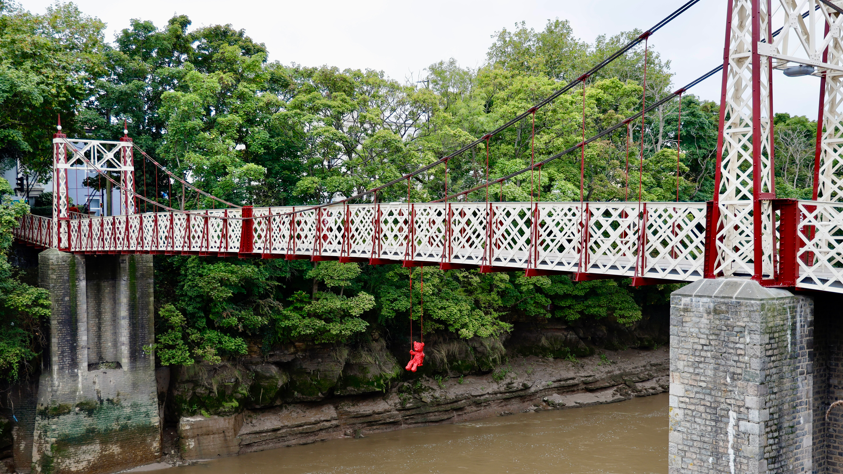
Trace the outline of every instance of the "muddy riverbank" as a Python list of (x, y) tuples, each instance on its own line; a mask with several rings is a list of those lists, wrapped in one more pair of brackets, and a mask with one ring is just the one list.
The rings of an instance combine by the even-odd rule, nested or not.
[(310, 402), (288, 403), (262, 408), (255, 408), (227, 416), (201, 414), (181, 417), (176, 430), (169, 430), (170, 440), (165, 441), (165, 461), (175, 464), (305, 444), (332, 439), (365, 437), (372, 434), (414, 427), (457, 423), (517, 413), (532, 412), (609, 403), (666, 392), (668, 388), (669, 354), (667, 347), (654, 350), (603, 351), (592, 356), (576, 359), (552, 359), (533, 356), (513, 358), (493, 372), (476, 375), (422, 377), (414, 381), (400, 382), (381, 393), (329, 398)]

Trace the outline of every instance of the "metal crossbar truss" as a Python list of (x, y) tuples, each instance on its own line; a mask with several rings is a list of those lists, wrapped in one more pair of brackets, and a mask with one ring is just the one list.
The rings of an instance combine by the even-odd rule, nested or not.
[(843, 44), (841, 38), (843, 16), (838, 9), (843, 2), (818, 0), (729, 0), (725, 52), (723, 94), (721, 100), (721, 149), (718, 155), (716, 239), (711, 245), (716, 249), (708, 276), (750, 275), (760, 281), (774, 279), (777, 271), (777, 219), (773, 204), (775, 197), (772, 71), (802, 64), (815, 67), (814, 74), (822, 77), (820, 119), (823, 125), (817, 145), (817, 199), (821, 201), (840, 201), (843, 196), (843, 160), (840, 155), (843, 148)]

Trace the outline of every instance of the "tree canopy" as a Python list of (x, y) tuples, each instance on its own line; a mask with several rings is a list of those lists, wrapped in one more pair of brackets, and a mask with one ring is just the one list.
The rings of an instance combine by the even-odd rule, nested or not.
[[(174, 16), (163, 26), (135, 19), (109, 43), (104, 40), (104, 24), (69, 3), (57, 3), (41, 14), (32, 14), (16, 3), (0, 3), (0, 162), (7, 167), (17, 161), (41, 180), (51, 167), (50, 140), (58, 113), (68, 134), (103, 139), (120, 137), (125, 122), (136, 145), (178, 175), (204, 190), (231, 202), (256, 206), (318, 204), (364, 191), (447, 155), (491, 131), (571, 81), (641, 32), (629, 31), (587, 42), (576, 37), (575, 26), (563, 19), (549, 20), (540, 32), (519, 23), (494, 34), (483, 66), (470, 70), (449, 59), (429, 65), (422, 83), (401, 83), (376, 70), (273, 63), (265, 46), (230, 24), (193, 28), (187, 15)], [(405, 334), (411, 316), (419, 324), (420, 287), (409, 288), (408, 279), (421, 279), (420, 269), (293, 261), (234, 261), (211, 257), (160, 256), (156, 258), (157, 352), (162, 364), (187, 364), (246, 354), (252, 344), (265, 348), (278, 344), (350, 342), (378, 331)], [(570, 322), (604, 318), (622, 324), (635, 324), (649, 304), (665, 300), (666, 289), (631, 289), (627, 280), (574, 283), (566, 276), (526, 278), (520, 273), (484, 274), (466, 270), (446, 271), (425, 270), (425, 332), (448, 332), (464, 338), (497, 336), (522, 318), (560, 318)], [(595, 201), (637, 200), (639, 176), (643, 200), (688, 200), (702, 201), (712, 198), (719, 105), (686, 93), (681, 99), (681, 141), (679, 133), (679, 101), (668, 102), (648, 116), (589, 145), (585, 151), (583, 199)], [(640, 45), (577, 88), (527, 118), (488, 141), (489, 178), (495, 179), (562, 151), (638, 112), (645, 97), (649, 104), (672, 91), (670, 63), (650, 43), (646, 91), (643, 79), (644, 49)], [(804, 196), (811, 184), (810, 142), (817, 126), (803, 117), (775, 115), (778, 188), (787, 195)], [(566, 155), (542, 168), (540, 177), (523, 174), (491, 193), (494, 199), (524, 202), (540, 192), (542, 200), (580, 200), (580, 154)], [(479, 185), (486, 179), (486, 148), (480, 145), (450, 161), (447, 176), (441, 166), (413, 178), (412, 200), (427, 201)], [(43, 294), (30, 287), (0, 286), (0, 324), (42, 318)], [(187, 208), (208, 208), (212, 203), (188, 190), (169, 189), (163, 175), (139, 177), (137, 190), (163, 204), (177, 198)], [(34, 357), (33, 333), (17, 330), (14, 343), (0, 341), (0, 369)], [(5, 203), (0, 239), (0, 257), (8, 250), (14, 218), (26, 209)], [(404, 200), (407, 190), (398, 186), (380, 192), (380, 201)], [(1, 280), (14, 271), (0, 258)], [(485, 200), (483, 189), (464, 199)], [(144, 166), (142, 154), (135, 153), (137, 171)]]

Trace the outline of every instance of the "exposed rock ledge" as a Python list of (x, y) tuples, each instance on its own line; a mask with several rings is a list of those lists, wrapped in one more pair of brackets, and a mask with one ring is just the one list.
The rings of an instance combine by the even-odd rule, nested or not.
[(615, 352), (607, 351), (604, 356), (593, 356), (574, 362), (533, 357), (517, 358), (491, 374), (440, 379), (422, 378), (417, 381), (400, 383), (385, 393), (374, 395), (328, 399), (317, 402), (288, 404), (269, 408), (250, 410), (231, 416), (201, 416), (181, 417), (179, 425), (181, 456), (186, 460), (206, 459), (309, 443), (317, 441), (440, 423), (453, 423), (520, 412), (564, 408), (622, 401), (638, 396), (647, 396), (667, 391), (669, 383), (669, 353), (667, 347), (651, 351), (630, 350)]

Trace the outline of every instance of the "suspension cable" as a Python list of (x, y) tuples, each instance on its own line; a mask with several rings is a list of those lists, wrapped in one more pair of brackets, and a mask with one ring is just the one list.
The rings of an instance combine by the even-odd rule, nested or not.
[(201, 190), (175, 175), (164, 167), (136, 145), (133, 147), (140, 152), (144, 157), (170, 176), (172, 178), (178, 181), (183, 185), (205, 196), (234, 208), (240, 208), (242, 207), (237, 205), (216, 197), (208, 193)]
[(424, 301), (423, 297), (424, 279), (424, 266), (421, 266), (420, 271), (420, 342), (423, 343), (423, 313), (424, 315), (423, 307)]
[(414, 349), (413, 344), (413, 276), (412, 278), (413, 269), (411, 266), (409, 269), (409, 289), (410, 309), (409, 313), (410, 335), (410, 347), (412, 351)]
[(633, 39), (579, 77), (540, 101), (527, 110), (480, 138), (466, 145), (454, 152), (431, 163), (381, 185), (361, 192), (345, 199), (338, 201), (316, 205), (297, 211), (299, 213), (343, 203), (348, 200), (358, 199), (396, 184), (408, 178), (425, 172), (443, 163), (446, 159), (450, 159), (460, 155), (492, 137), (502, 132), (525, 118), (532, 113), (533, 108), (540, 109), (582, 82), (582, 78), (592, 76), (611, 63), (638, 45), (648, 37), (662, 28), (678, 17), (701, 0), (689, 0), (644, 33)]
[[(631, 121), (638, 119), (643, 114), (651, 111), (668, 102), (677, 96), (678, 91), (666, 96), (649, 106), (645, 109), (618, 123), (587, 139), (583, 142), (576, 144), (535, 164), (536, 167), (545, 165), (577, 150), (584, 146), (600, 139), (614, 132)], [(488, 185), (506, 181), (529, 171), (530, 167), (527, 167), (502, 177), (449, 196), (449, 198), (468, 194), (481, 189)], [(684, 92), (717, 73), (722, 69), (722, 65), (719, 65), (682, 88)], [(439, 202), (442, 200), (431, 201), (432, 203)]]
[[(613, 126), (606, 129), (581, 143), (572, 146), (536, 164), (536, 166), (541, 166), (560, 158), (586, 145), (602, 138), (614, 132), (624, 125), (628, 125), (646, 113), (652, 111), (670, 101), (678, 95), (687, 91), (705, 80), (718, 73), (724, 68), (722, 63), (700, 76), (680, 89), (664, 97), (650, 106), (624, 120), (617, 123)], [(458, 197), (462, 195), (466, 195), (470, 193), (492, 184), (505, 181), (520, 175), (530, 169), (528, 167), (497, 179), (493, 181), (481, 184), (465, 191), (463, 191), (448, 197)], [(771, 37), (776, 37), (782, 32), (784, 28), (780, 28), (772, 33)], [(808, 17), (811, 10), (804, 12), (801, 16), (803, 19)], [(654, 33), (658, 28), (653, 28), (647, 32)], [(569, 86), (576, 85), (579, 81), (573, 81)], [(820, 6), (816, 6), (813, 10), (818, 10)], [(567, 85), (565, 91), (570, 89)], [(761, 42), (767, 42), (763, 38)], [(644, 39), (642, 34), (640, 40)], [(639, 40), (636, 45), (641, 42)]]

